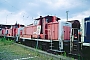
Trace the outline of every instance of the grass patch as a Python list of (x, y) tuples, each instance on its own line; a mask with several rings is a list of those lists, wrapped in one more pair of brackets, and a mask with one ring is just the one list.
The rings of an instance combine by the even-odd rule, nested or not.
[(29, 49), (27, 49), (23, 47), (19, 46), (16, 44), (14, 44), (14, 41), (9, 39), (1, 38), (0, 39), (0, 60), (12, 60), (16, 59), (20, 60), (22, 58), (33, 57), (35, 58), (26, 59), (29, 60), (58, 60), (56, 59), (55, 59), (52, 57), (42, 54), (41, 55), (38, 51), (37, 53), (37, 48), (36, 51), (33, 51)]
[(0, 45), (10, 45), (14, 43), (14, 41), (9, 39), (6, 40), (6, 38), (0, 38)]

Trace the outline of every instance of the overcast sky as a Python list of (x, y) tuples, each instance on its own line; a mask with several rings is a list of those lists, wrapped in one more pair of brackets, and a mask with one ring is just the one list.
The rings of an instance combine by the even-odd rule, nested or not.
[(20, 24), (30, 25), (28, 24), (33, 23), (34, 19), (40, 16), (53, 15), (57, 16), (58, 17), (62, 19), (60, 20), (66, 20), (66, 11), (69, 11), (69, 20), (77, 19), (80, 20), (84, 18), (85, 17), (86, 17), (90, 16), (90, 8), (89, 3), (90, 5), (90, 0), (0, 0), (0, 24), (15, 24), (16, 21)]

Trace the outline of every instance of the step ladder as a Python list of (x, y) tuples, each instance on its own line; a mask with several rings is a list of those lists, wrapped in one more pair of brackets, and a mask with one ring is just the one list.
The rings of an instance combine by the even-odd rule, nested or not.
[(76, 28), (72, 28), (71, 31), (72, 32), (70, 36), (71, 36), (70, 41), (70, 54), (78, 55), (79, 54), (79, 34), (78, 37), (76, 38), (78, 38), (76, 41), (74, 38), (74, 31), (77, 30), (78, 30), (77, 34), (79, 31), (80, 30)]
[[(50, 49), (51, 50), (52, 50), (54, 46), (53, 47), (52, 35), (51, 30), (49, 29), (45, 29), (45, 31), (51, 32), (47, 34), (50, 35), (50, 47), (49, 45)], [(44, 38), (45, 40), (45, 35), (46, 35), (44, 31)], [(48, 38), (48, 40), (49, 40), (49, 39)]]
[(74, 41), (73, 44), (73, 48), (72, 53), (77, 54), (79, 53), (79, 45), (78, 41)]
[(54, 46), (53, 47), (53, 42), (54, 41), (50, 40), (50, 47), (49, 45), (50, 49), (51, 50), (52, 50)]

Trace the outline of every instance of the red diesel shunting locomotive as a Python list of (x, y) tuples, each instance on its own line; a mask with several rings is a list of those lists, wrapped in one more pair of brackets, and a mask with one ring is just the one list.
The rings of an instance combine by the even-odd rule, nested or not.
[[(64, 51), (69, 50), (70, 52), (70, 38), (72, 37), (69, 37), (73, 34), (72, 32), (72, 28), (77, 28), (75, 31), (74, 29), (74, 36), (75, 34), (74, 39), (77, 35), (78, 37), (78, 29), (81, 29), (80, 28), (79, 24), (77, 24), (77, 22), (80, 23), (77, 21), (73, 21), (73, 23), (71, 22), (70, 24), (70, 22), (59, 20), (61, 19), (55, 16), (49, 16), (49, 15), (44, 17), (40, 16), (40, 18), (34, 19), (40, 22), (37, 24), (33, 24), (28, 26), (22, 27), (17, 27), (17, 25), (13, 26), (11, 29), (2, 29), (3, 34), (6, 34), (6, 37), (15, 37), (15, 40), (18, 41), (22, 42), (26, 44), (30, 44), (29, 45), (34, 47), (37, 46), (40, 48), (42, 47), (43, 50), (49, 50), (49, 49), (53, 50), (57, 51), (56, 50), (60, 51)], [(9, 33), (4, 33), (6, 32), (3, 30), (7, 30), (5, 31)], [(66, 48), (69, 47), (68, 49)], [(75, 26), (77, 27), (74, 27)]]

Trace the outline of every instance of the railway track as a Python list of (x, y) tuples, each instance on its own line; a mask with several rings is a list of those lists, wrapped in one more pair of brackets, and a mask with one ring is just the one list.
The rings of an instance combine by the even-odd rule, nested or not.
[(58, 55), (52, 54), (45, 51), (40, 50), (30, 47), (28, 47), (28, 46), (16, 43), (15, 42), (16, 45), (24, 47), (24, 48), (32, 50), (32, 51), (36, 51), (41, 54), (47, 56), (53, 57), (58, 60), (72, 60), (74, 59), (69, 57)]

